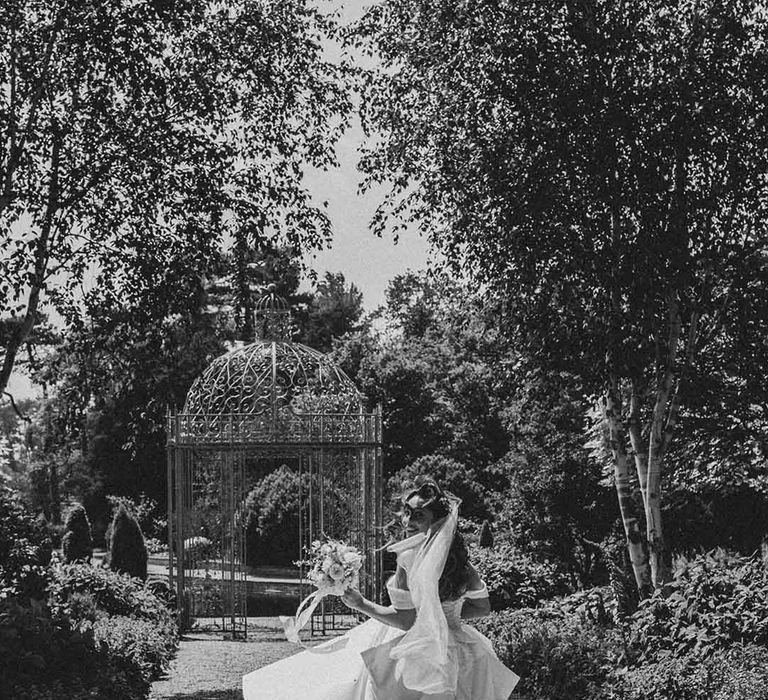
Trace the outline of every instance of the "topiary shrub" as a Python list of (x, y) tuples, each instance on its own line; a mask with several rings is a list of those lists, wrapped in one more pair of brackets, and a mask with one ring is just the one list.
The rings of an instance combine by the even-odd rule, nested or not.
[(553, 607), (534, 609), (509, 610), (495, 613), (475, 622), (474, 626), (489, 638), (503, 663), (520, 675), (521, 679), (516, 689), (516, 696), (524, 700), (538, 700), (553, 698), (566, 698), (570, 700), (596, 700), (605, 697), (601, 689), (611, 668), (617, 664), (622, 646), (617, 630), (588, 623), (579, 617), (565, 613)]
[(502, 610), (508, 608), (534, 607), (542, 601), (566, 594), (571, 590), (568, 578), (559, 572), (556, 567), (548, 562), (537, 561), (530, 556), (519, 552), (512, 546), (507, 543), (501, 543), (492, 549), (469, 545), (470, 560), (488, 587), (491, 605), (494, 610)]
[(494, 538), (490, 523), (488, 520), (484, 520), (480, 532), (478, 545), (483, 548), (492, 548), (494, 544)]
[(62, 549), (65, 561), (70, 562), (81, 561), (90, 562), (93, 552), (93, 545), (90, 522), (83, 506), (78, 504), (69, 511), (65, 523), (65, 533), (62, 539)]
[(122, 504), (117, 510), (112, 521), (112, 529), (110, 545), (110, 568), (114, 571), (127, 574), (146, 581), (147, 575), (147, 564), (148, 556), (142, 533), (137, 521), (129, 513)]
[[(143, 493), (136, 499), (125, 496), (107, 495), (106, 500), (110, 504), (113, 515), (122, 505), (136, 520), (146, 540), (157, 540), (157, 546), (166, 547), (165, 543), (167, 539), (167, 518), (163, 516), (157, 501)], [(111, 538), (111, 524), (107, 529), (106, 538), (108, 543)]]
[(52, 552), (51, 543), (44, 522), (32, 514), (19, 498), (6, 487), (0, 487), (0, 597), (17, 596), (27, 602), (31, 599), (41, 599), (45, 597), (45, 588), (47, 584), (47, 573), (46, 568), (50, 561)]
[(677, 565), (673, 581), (650, 598), (641, 602), (637, 612), (632, 616), (632, 644), (639, 661), (649, 663), (660, 661), (670, 655), (682, 656), (692, 653), (704, 656), (737, 643), (768, 645), (768, 573), (760, 560), (734, 556), (720, 550), (689, 560), (680, 560)]

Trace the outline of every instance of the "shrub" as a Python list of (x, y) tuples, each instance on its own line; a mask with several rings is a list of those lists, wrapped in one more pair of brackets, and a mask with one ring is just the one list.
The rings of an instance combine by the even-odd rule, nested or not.
[(693, 653), (703, 656), (737, 643), (768, 645), (768, 575), (761, 561), (734, 556), (718, 551), (679, 562), (673, 581), (662, 591), (657, 592), (649, 599), (642, 601), (632, 620), (632, 642), (640, 661), (655, 663), (670, 654), (681, 656)]
[(148, 696), (149, 686), (137, 668), (129, 659), (110, 655), (106, 646), (96, 643), (91, 631), (83, 632), (56, 624), (50, 617), (45, 607), (40, 603), (24, 606), (14, 599), (0, 600), (0, 683), (4, 698), (31, 700), (82, 700), (107, 697), (113, 700), (142, 700)]
[(521, 698), (535, 700), (567, 698), (571, 700), (596, 700), (603, 697), (601, 689), (611, 669), (618, 660), (622, 644), (616, 630), (585, 622), (577, 616), (564, 613), (552, 607), (512, 610), (494, 613), (475, 623), (476, 627), (490, 639), (501, 661), (522, 677), (516, 691)]
[(555, 566), (547, 562), (540, 562), (525, 554), (519, 552), (508, 543), (501, 543), (492, 549), (469, 545), (470, 560), (488, 587), (491, 605), (494, 610), (513, 608), (534, 607), (541, 601), (565, 594), (570, 590), (567, 577), (560, 573)]
[(68, 514), (65, 524), (65, 533), (62, 539), (62, 546), (64, 557), (67, 562), (82, 561), (90, 562), (93, 552), (93, 546), (90, 522), (83, 506), (78, 504), (73, 507)]
[(145, 681), (151, 682), (159, 678), (168, 668), (177, 650), (178, 640), (175, 624), (166, 618), (165, 621), (139, 619), (126, 616), (109, 616), (101, 613), (91, 625), (96, 642), (104, 642), (113, 656), (128, 658), (139, 668)]
[(19, 596), (26, 601), (33, 598), (41, 599), (45, 596), (46, 578), (46, 566), (50, 561), (52, 549), (44, 522), (32, 515), (20, 499), (5, 487), (0, 487), (0, 597), (11, 595)]
[[(137, 578), (80, 563), (54, 565), (50, 592), (50, 602), (53, 619), (81, 631), (92, 630), (96, 642), (105, 644), (112, 655), (127, 658), (134, 664), (146, 681), (151, 682), (166, 670), (177, 649), (178, 633), (174, 616), (168, 605), (168, 596), (157, 596), (154, 591), (161, 588), (156, 582), (141, 583)], [(168, 593), (167, 583), (163, 590)]]
[(185, 555), (196, 561), (209, 560), (213, 558), (215, 554), (215, 547), (210, 539), (200, 536), (195, 536), (184, 540), (184, 549)]
[(73, 606), (83, 604), (76, 598), (77, 594), (90, 596), (99, 610), (114, 616), (129, 616), (141, 619), (156, 620), (169, 619), (171, 615), (164, 601), (153, 594), (151, 585), (124, 574), (80, 563), (58, 564), (51, 567), (52, 579), (49, 589), (49, 601), (55, 616), (79, 620), (77, 613)]
[(632, 669), (623, 669), (613, 674), (610, 685), (605, 689), (609, 697), (616, 700), (721, 700), (765, 700), (768, 686), (768, 649), (754, 645), (739, 645), (723, 650), (717, 651), (704, 660), (699, 654), (688, 654), (681, 657), (667, 656), (660, 661)]
[(144, 581), (147, 577), (147, 562), (148, 556), (141, 530), (135, 518), (129, 514), (125, 507), (121, 505), (116, 512), (112, 524), (112, 532), (110, 544), (110, 568), (115, 571), (128, 574)]
[(483, 548), (492, 548), (494, 544), (494, 539), (492, 530), (490, 524), (488, 520), (484, 520), (480, 531), (479, 542), (479, 546)]

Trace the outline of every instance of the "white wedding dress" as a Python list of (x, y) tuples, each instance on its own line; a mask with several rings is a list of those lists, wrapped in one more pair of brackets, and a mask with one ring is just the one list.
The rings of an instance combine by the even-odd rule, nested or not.
[[(459, 599), (442, 603), (441, 607), (447, 627), (445, 668), (449, 677), (446, 682), (452, 690), (435, 693), (428, 693), (410, 688), (418, 687), (422, 661), (416, 656), (403, 662), (408, 665), (407, 688), (403, 683), (403, 674), (395, 671), (397, 663), (392, 652), (405, 637), (405, 632), (372, 619), (356, 627), (339, 637), (250, 673), (243, 678), (244, 700), (507, 700), (519, 678), (498, 660), (489, 640), (474, 628), (463, 623), (460, 616), (465, 599), (488, 597), (484, 584), (482, 589), (468, 592)], [(391, 602), (396, 609), (414, 608), (411, 591), (395, 588), (393, 576), (387, 584)], [(398, 564), (409, 572), (417, 550), (411, 549), (398, 554)], [(428, 677), (428, 670), (424, 668), (424, 677)]]

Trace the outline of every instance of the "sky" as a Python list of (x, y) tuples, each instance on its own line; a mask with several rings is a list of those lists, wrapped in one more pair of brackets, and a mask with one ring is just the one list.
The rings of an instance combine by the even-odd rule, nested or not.
[[(363, 294), (363, 305), (366, 311), (372, 311), (384, 302), (387, 284), (395, 276), (409, 270), (424, 269), (428, 263), (428, 243), (412, 230), (401, 233), (397, 245), (391, 236), (377, 237), (370, 230), (369, 225), (377, 206), (381, 201), (386, 190), (382, 188), (372, 189), (364, 195), (358, 194), (360, 175), (357, 171), (358, 150), (363, 140), (363, 132), (356, 120), (342, 137), (337, 147), (339, 167), (329, 171), (312, 170), (306, 174), (306, 185), (317, 203), (328, 202), (327, 212), (333, 225), (333, 240), (330, 246), (307, 259), (307, 264), (321, 276), (326, 272), (342, 272), (348, 283), (354, 283)], [(353, 21), (360, 16), (366, 3), (356, 0), (319, 0), (320, 7), (340, 11), (343, 22)], [(8, 391), (18, 398), (23, 398), (37, 393), (25, 376), (15, 373), (11, 378)], [(329, 46), (328, 51), (329, 58), (339, 54), (337, 47)]]
[[(329, 172), (315, 171), (308, 173), (306, 182), (317, 202), (328, 201), (328, 213), (333, 224), (334, 237), (331, 249), (319, 252), (309, 265), (321, 275), (326, 271), (343, 273), (347, 282), (354, 282), (363, 293), (363, 303), (366, 310), (371, 311), (384, 302), (384, 293), (389, 280), (408, 269), (422, 269), (427, 266), (429, 244), (414, 231), (405, 231), (396, 245), (390, 235), (378, 239), (368, 227), (378, 204), (382, 201), (386, 188), (378, 188), (360, 196), (357, 192), (360, 176), (356, 169), (359, 148), (364, 138), (359, 122), (354, 122), (352, 126), (342, 137), (337, 148), (340, 167)], [(339, 11), (342, 23), (347, 23), (358, 19), (369, 2), (358, 0), (319, 0), (319, 6), (330, 11)], [(337, 46), (327, 46), (328, 58), (337, 58), (340, 52)]]

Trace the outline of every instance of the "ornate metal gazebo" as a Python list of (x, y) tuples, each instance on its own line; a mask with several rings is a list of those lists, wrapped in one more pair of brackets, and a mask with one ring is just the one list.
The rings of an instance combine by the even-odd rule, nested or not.
[[(247, 633), (247, 595), (255, 580), (246, 564), (245, 499), (257, 480), (279, 467), (295, 471), (299, 502), (297, 558), (307, 544), (323, 535), (349, 540), (367, 554), (361, 585), (367, 597), (379, 599), (381, 571), (381, 490), (381, 410), (367, 411), (363, 397), (349, 378), (326, 355), (290, 340), (293, 326), (289, 307), (273, 288), (258, 302), (255, 314), (257, 341), (216, 358), (190, 388), (182, 412), (169, 413), (167, 426), (169, 574), (178, 596), (182, 626), (189, 627), (195, 619), (212, 618), (227, 636), (244, 637)], [(323, 627), (335, 611), (330, 603), (320, 609)], [(298, 580), (303, 582), (303, 571), (298, 571)]]

